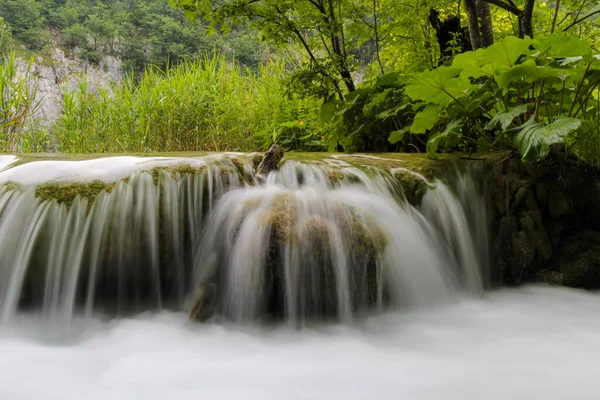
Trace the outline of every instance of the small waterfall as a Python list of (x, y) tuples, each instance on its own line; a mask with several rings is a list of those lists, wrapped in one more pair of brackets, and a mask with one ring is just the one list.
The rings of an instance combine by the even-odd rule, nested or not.
[[(252, 160), (230, 156), (215, 159), (209, 156), (195, 161), (160, 159), (162, 164), (131, 157), (75, 162), (41, 161), (6, 169), (0, 173), (0, 182), (15, 182), (0, 187), (0, 323), (7, 325), (19, 310), (37, 313), (59, 329), (68, 328), (75, 316), (102, 313), (115, 316), (165, 308), (186, 310), (196, 290), (211, 286), (214, 305), (209, 315), (238, 323), (272, 318), (298, 324), (327, 318), (346, 322), (365, 312), (390, 307), (419, 307), (446, 301), (459, 293), (481, 291), (486, 278), (487, 220), (483, 193), (472, 173), (459, 174), (453, 186), (435, 180), (417, 208), (407, 201), (393, 175), (387, 171), (346, 166), (342, 168), (288, 161), (259, 184), (253, 175)], [(68, 183), (56, 183), (59, 174), (72, 181), (76, 175), (95, 190), (88, 198), (72, 193)], [(67, 198), (43, 196), (48, 185), (67, 192)]]

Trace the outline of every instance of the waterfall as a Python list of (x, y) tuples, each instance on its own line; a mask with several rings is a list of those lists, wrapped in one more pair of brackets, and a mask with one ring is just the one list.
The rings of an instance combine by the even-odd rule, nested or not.
[(209, 317), (242, 323), (272, 318), (299, 325), (323, 319), (347, 322), (366, 312), (388, 308), (421, 307), (446, 301), (462, 293), (478, 293), (486, 282), (487, 220), (483, 192), (473, 172), (459, 172), (452, 186), (440, 180), (423, 183), (429, 186), (419, 205), (410, 205), (392, 173), (383, 169), (363, 168), (344, 163), (331, 164), (288, 161), (261, 182), (254, 177), (251, 157), (239, 154), (185, 158), (115, 157), (81, 161), (44, 160), (20, 164), (12, 159), (2, 160), (0, 196), (0, 324), (7, 324), (21, 311), (36, 314), (58, 328), (68, 328), (75, 315), (107, 314), (112, 317), (165, 308), (188, 311), (196, 290), (213, 297)]

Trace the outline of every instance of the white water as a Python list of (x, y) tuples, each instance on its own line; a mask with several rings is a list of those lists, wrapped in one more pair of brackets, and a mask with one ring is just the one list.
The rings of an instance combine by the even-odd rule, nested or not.
[[(145, 159), (121, 157), (106, 161), (45, 161), (9, 168), (14, 159), (0, 159), (0, 182), (20, 182), (20, 189), (0, 188), (0, 399), (262, 399), (599, 399), (597, 357), (600, 347), (600, 301), (599, 295), (562, 289), (537, 287), (481, 293), (487, 271), (487, 216), (483, 197), (471, 175), (459, 176), (453, 189), (435, 181), (418, 209), (404, 202), (384, 173), (371, 176), (346, 165), (344, 181), (332, 184), (328, 169), (290, 162), (259, 187), (235, 174), (226, 178), (212, 166), (200, 175), (180, 177), (162, 172), (157, 188), (150, 174), (138, 172), (157, 165), (190, 164), (186, 159)], [(270, 273), (265, 249), (273, 244), (264, 233), (276, 223), (263, 219), (282, 198), (287, 204), (286, 229), (300, 242), (284, 241), (275, 257), (283, 268), (283, 292), (284, 319), (298, 324), (230, 325), (231, 321), (260, 320), (265, 310), (262, 289)], [(130, 176), (109, 193), (100, 194), (88, 214), (86, 201), (76, 198), (72, 207), (36, 200), (32, 185), (50, 180), (112, 180)], [(217, 271), (220, 294), (221, 324), (190, 324), (184, 311), (169, 313), (160, 310), (167, 299), (173, 308), (187, 311), (183, 297), (205, 276)], [(371, 251), (369, 260), (356, 260), (351, 229), (344, 229), (350, 216), (376, 238), (380, 232), (388, 240), (384, 250)], [(357, 313), (352, 298), (371, 282), (364, 277), (376, 278), (377, 298), (366, 301), (370, 307)], [(319, 316), (329, 297), (342, 324), (316, 323), (310, 316)], [(299, 229), (316, 222), (316, 237), (327, 231), (325, 258), (319, 254), (323, 248)], [(119, 316), (121, 307), (154, 311), (127, 318), (100, 321), (103, 312)], [(349, 279), (357, 267), (372, 268), (376, 271)], [(333, 286), (329, 276), (318, 275), (324, 265), (335, 273)], [(202, 165), (208, 158), (197, 158), (193, 165)]]
[(530, 287), (489, 293), (483, 300), (465, 300), (426, 312), (389, 314), (374, 316), (355, 326), (322, 326), (313, 330), (292, 331), (279, 328), (247, 331), (237, 328), (212, 325), (189, 325), (182, 314), (143, 315), (136, 318), (89, 325), (79, 337), (60, 344), (48, 344), (43, 330), (25, 318), (0, 340), (0, 398), (9, 400), (99, 400), (144, 399), (148, 400), (209, 399), (253, 400), (308, 399), (340, 400), (387, 399), (501, 400), (510, 399), (600, 399), (598, 356), (600, 351), (600, 301), (598, 295), (558, 288)]

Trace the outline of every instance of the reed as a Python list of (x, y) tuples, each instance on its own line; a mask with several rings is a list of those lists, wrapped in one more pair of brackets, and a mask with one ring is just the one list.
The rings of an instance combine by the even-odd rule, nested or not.
[(36, 145), (45, 139), (45, 133), (40, 128), (36, 119), (36, 113), (39, 107), (39, 100), (37, 100), (37, 85), (32, 73), (33, 58), (26, 66), (22, 72), (18, 70), (14, 51), (5, 55), (0, 65), (0, 151), (5, 152), (24, 151), (42, 149)]
[(280, 133), (286, 131), (288, 121), (299, 121), (313, 128), (317, 125), (320, 104), (319, 100), (287, 96), (284, 82), (285, 70), (283, 63), (270, 63), (261, 67), (257, 73), (241, 70), (237, 64), (228, 62), (218, 53), (196, 62), (187, 62), (164, 69), (150, 68), (136, 81), (131, 76), (105, 89), (98, 90), (89, 86), (85, 76), (81, 76), (76, 89), (64, 91), (61, 116), (54, 125), (54, 130), (61, 152), (143, 152), (176, 151), (248, 151), (261, 149), (278, 140)]

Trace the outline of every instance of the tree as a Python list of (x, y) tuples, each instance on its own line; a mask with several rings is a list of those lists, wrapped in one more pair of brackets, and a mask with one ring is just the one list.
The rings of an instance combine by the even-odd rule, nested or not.
[(533, 13), (535, 0), (525, 0), (521, 10), (512, 0), (482, 0), (487, 3), (492, 4), (505, 10), (518, 17), (518, 37), (521, 38), (528, 36), (532, 38), (534, 37), (533, 24)]
[(295, 45), (303, 51), (306, 61), (296, 77), (302, 86), (312, 86), (315, 93), (327, 98), (332, 91), (342, 98), (341, 83), (349, 93), (354, 91), (356, 87), (352, 75), (352, 64), (348, 51), (347, 28), (346, 23), (353, 9), (350, 1), (346, 0), (237, 0), (212, 2), (208, 0), (169, 0), (174, 6), (182, 8), (187, 15), (193, 18), (201, 16), (211, 22), (213, 27), (226, 30), (232, 25), (247, 23), (252, 27), (259, 28), (265, 40), (281, 46)]

